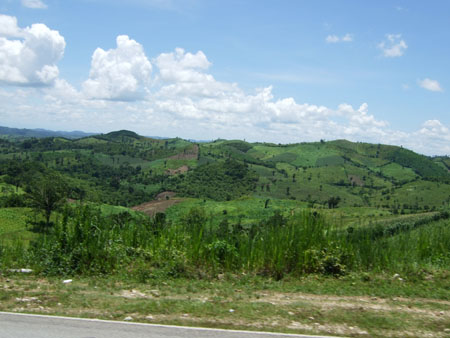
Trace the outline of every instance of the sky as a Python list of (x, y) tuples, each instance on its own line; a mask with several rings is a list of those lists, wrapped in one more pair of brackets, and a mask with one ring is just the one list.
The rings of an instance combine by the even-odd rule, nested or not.
[(0, 125), (21, 128), (44, 128), (54, 130), (100, 132), (128, 129), (143, 135), (205, 140), (221, 138), (263, 142), (290, 143), (340, 139), (355, 141), (399, 145), (426, 155), (450, 155), (450, 19), (450, 2), (446, 0), (382, 0), (378, 1), (342, 0), (227, 0), (0, 0)]

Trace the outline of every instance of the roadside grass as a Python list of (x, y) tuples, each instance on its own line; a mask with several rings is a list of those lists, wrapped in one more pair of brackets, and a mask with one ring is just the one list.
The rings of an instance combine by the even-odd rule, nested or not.
[[(307, 209), (306, 203), (290, 200), (271, 200), (265, 209), (265, 199), (246, 197), (239, 200), (219, 203), (200, 199), (191, 199), (169, 209), (166, 217), (141, 218), (120, 207), (73, 206), (56, 215), (53, 231), (39, 235), (33, 247), (9, 245), (0, 246), (0, 310), (121, 320), (130, 315), (134, 321), (228, 328), (353, 336), (444, 336), (450, 324), (449, 262), (450, 234), (448, 213), (396, 216), (381, 212), (380, 223), (359, 224), (351, 230), (331, 224), (327, 219), (340, 210), (327, 210), (328, 215), (322, 216), (323, 210)], [(342, 211), (353, 217), (370, 216), (375, 209), (348, 208)], [(33, 268), (36, 275), (18, 275), (8, 269)], [(9, 219), (14, 220), (16, 215), (26, 211), (19, 208), (11, 208)], [(62, 279), (73, 279), (73, 283), (63, 284)]]
[[(106, 277), (73, 277), (73, 283), (63, 284), (61, 278), (43, 278), (38, 276), (4, 273), (0, 278), (0, 311), (36, 313), (104, 319), (121, 320), (129, 316), (136, 322), (142, 322), (235, 329), (274, 331), (290, 333), (329, 334), (340, 336), (367, 336), (380, 337), (429, 336), (444, 337), (450, 324), (450, 304), (448, 289), (444, 282), (449, 277), (448, 271), (434, 273), (431, 279), (423, 279), (423, 283), (393, 281), (392, 276), (382, 274), (372, 275), (370, 280), (363, 280), (357, 275), (337, 278), (312, 275), (302, 278), (290, 278), (280, 281), (258, 276), (225, 274), (212, 279), (151, 279), (145, 284), (112, 276)], [(423, 289), (425, 285), (428, 292), (425, 298)]]

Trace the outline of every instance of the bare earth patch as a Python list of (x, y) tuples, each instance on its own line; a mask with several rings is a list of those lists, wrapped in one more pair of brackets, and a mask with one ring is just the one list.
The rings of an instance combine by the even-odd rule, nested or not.
[(180, 198), (173, 198), (171, 199), (166, 199), (156, 200), (148, 202), (132, 207), (133, 210), (142, 212), (150, 216), (154, 216), (157, 213), (161, 212), (161, 213), (165, 212), (165, 210), (171, 206), (181, 202), (184, 200)]
[(168, 169), (164, 172), (167, 174), (172, 176), (174, 175), (183, 174), (189, 171), (189, 167), (186, 165), (184, 165), (176, 169)]

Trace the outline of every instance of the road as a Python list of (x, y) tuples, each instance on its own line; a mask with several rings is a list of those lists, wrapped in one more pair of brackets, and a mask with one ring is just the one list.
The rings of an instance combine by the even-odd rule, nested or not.
[(281, 338), (294, 337), (303, 338), (312, 337), (316, 338), (324, 336), (293, 335), (289, 334), (253, 332), (184, 327), (163, 325), (122, 322), (50, 316), (21, 314), (0, 312), (0, 338), (145, 338), (177, 338), (196, 337), (200, 338), (204, 337), (225, 338)]

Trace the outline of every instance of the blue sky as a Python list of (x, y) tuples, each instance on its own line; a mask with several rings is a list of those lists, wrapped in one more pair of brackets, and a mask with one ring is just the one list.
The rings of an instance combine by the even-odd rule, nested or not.
[(1, 0), (0, 8), (0, 125), (18, 127), (105, 132), (127, 128), (142, 134), (200, 139), (231, 138), (285, 143), (343, 138), (351, 140), (402, 145), (425, 154), (450, 154), (450, 74), (449, 70), (450, 42), (450, 1), (307, 1), (131, 0)]

